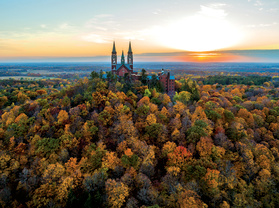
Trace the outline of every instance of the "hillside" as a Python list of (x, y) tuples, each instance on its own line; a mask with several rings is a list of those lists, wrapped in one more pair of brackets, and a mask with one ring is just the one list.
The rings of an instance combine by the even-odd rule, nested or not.
[(244, 80), (247, 85), (242, 83), (242, 78), (234, 80), (234, 84), (212, 84), (217, 78), (204, 78), (197, 82), (187, 78), (182, 78), (176, 81), (176, 94), (172, 99), (165, 93), (159, 83), (155, 81), (148, 83), (144, 80), (132, 82), (128, 79), (117, 80), (114, 76), (108, 76), (109, 82), (93, 71), (90, 78), (75, 80), (59, 79), (55, 80), (25, 81), (6, 80), (0, 82), (0, 207), (151, 207), (155, 208), (164, 207), (279, 207), (279, 90), (265, 77), (251, 77)]

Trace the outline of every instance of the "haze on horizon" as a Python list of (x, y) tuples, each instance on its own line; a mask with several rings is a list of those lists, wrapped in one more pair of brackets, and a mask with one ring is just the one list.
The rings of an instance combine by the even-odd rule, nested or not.
[[(143, 60), (151, 60), (152, 54), (169, 53), (179, 53), (179, 57), (174, 56), (169, 60), (178, 61), (221, 61), (260, 61), (259, 57), (247, 58), (239, 56), (233, 53), (210, 53), (206, 51), (279, 49), (279, 0), (222, 0), (218, 1), (200, 0), (193, 1), (187, 0), (152, 0), (132, 1), (124, 0), (120, 1), (72, 0), (27, 0), (23, 2), (19, 0), (10, 0), (8, 1), (0, 1), (0, 61), (24, 60), (65, 57), (79, 57), (110, 56), (112, 43), (115, 39), (119, 56), (122, 50), (127, 53), (128, 41), (132, 41), (133, 52)], [(145, 58), (142, 54), (151, 54)], [(156, 61), (160, 61), (157, 55)], [(194, 54), (189, 58), (189, 54)]]

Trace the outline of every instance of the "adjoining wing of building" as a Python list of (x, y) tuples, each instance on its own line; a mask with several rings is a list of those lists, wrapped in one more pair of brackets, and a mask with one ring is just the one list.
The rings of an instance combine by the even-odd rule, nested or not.
[[(136, 72), (133, 71), (133, 54), (131, 45), (131, 41), (130, 40), (129, 45), (127, 59), (127, 63), (125, 63), (125, 59), (124, 52), (122, 49), (121, 61), (118, 65), (117, 58), (117, 54), (116, 49), (115, 42), (114, 40), (111, 58), (111, 72), (119, 77), (124, 77), (125, 75), (126, 74), (134, 80), (139, 80), (142, 76)], [(158, 75), (157, 74), (159, 80), (162, 84), (165, 90), (168, 94), (174, 94), (175, 90), (175, 77), (170, 75), (170, 72), (165, 73), (163, 69), (162, 70)], [(151, 79), (151, 76), (148, 76), (149, 80)]]

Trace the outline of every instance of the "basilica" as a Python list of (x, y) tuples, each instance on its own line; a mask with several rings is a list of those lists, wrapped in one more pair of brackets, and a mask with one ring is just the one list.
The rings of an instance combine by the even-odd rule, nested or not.
[(130, 75), (135, 75), (137, 74), (133, 72), (133, 54), (131, 46), (131, 42), (129, 42), (129, 46), (127, 60), (127, 64), (125, 64), (125, 59), (123, 50), (122, 49), (121, 63), (119, 64), (117, 64), (117, 54), (115, 46), (115, 42), (113, 42), (113, 46), (111, 60), (111, 67), (112, 73), (113, 73), (119, 76), (124, 76), (126, 72), (127, 73)]
[[(115, 42), (113, 42), (113, 46), (111, 58), (111, 72), (119, 77), (124, 77), (125, 73), (126, 74), (134, 80), (139, 80), (142, 76), (136, 72), (133, 71), (133, 54), (131, 44), (129, 41), (129, 45), (127, 57), (127, 63), (125, 63), (125, 60), (124, 51), (122, 51), (121, 59), (121, 63), (119, 65), (117, 62), (117, 54), (115, 44)], [(165, 90), (168, 94), (173, 95), (175, 92), (175, 80), (174, 76), (170, 76), (170, 72), (165, 73), (163, 69), (162, 70), (159, 74), (158, 72), (157, 78), (161, 83)], [(151, 76), (148, 76), (148, 79), (151, 80)]]

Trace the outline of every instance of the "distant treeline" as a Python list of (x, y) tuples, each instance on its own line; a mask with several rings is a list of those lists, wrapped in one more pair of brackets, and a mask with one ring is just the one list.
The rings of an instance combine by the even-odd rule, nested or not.
[(209, 76), (205, 78), (198, 80), (204, 82), (202, 83), (208, 85), (216, 84), (216, 83), (224, 85), (235, 84), (254, 85), (263, 85), (264, 81), (265, 82), (271, 81), (271, 77), (267, 76), (227, 76), (222, 76), (218, 75), (214, 76)]
[(0, 65), (0, 72), (14, 71), (19, 72), (25, 72), (28, 70), (45, 70), (57, 72), (64, 71), (68, 72), (75, 71), (97, 71), (104, 70), (102, 71), (109, 69), (109, 68), (105, 66), (93, 65), (88, 65), (82, 66), (84, 65), (66, 64), (56, 65), (46, 64), (41, 63), (43, 64), (33, 65), (35, 64), (17, 65), (8, 64), (6, 65)]

